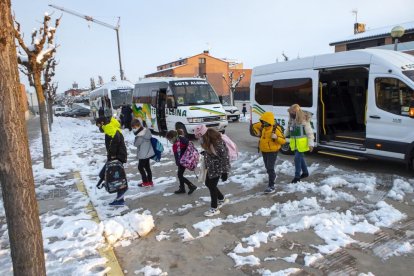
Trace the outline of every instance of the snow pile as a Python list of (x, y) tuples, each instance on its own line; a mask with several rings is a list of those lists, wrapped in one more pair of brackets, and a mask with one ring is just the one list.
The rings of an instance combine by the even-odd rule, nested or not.
[(248, 213), (243, 215), (235, 217), (231, 215), (230, 215), (225, 219), (218, 218), (216, 219), (208, 219), (197, 223), (192, 225), (194, 228), (200, 230), (198, 238), (204, 237), (210, 233), (212, 229), (221, 225), (224, 223), (237, 223), (246, 221), (248, 218), (252, 216), (252, 213)]
[(120, 240), (124, 240), (133, 239), (147, 235), (151, 230), (155, 227), (153, 217), (150, 215), (141, 214), (133, 213), (127, 213), (127, 214), (109, 219), (103, 222), (105, 235), (109, 243), (119, 245), (115, 243)]
[(256, 266), (260, 265), (260, 259), (256, 257), (253, 255), (245, 256), (241, 256), (236, 254), (232, 252), (226, 254), (233, 259), (235, 263), (235, 267), (244, 266), (242, 265)]
[(398, 201), (402, 201), (403, 200), (406, 193), (411, 193), (413, 192), (413, 188), (410, 183), (407, 182), (401, 179), (395, 179), (393, 183), (393, 185), (392, 189), (388, 192), (387, 197), (391, 198)]
[(402, 213), (390, 205), (383, 201), (381, 201), (376, 204), (376, 206), (378, 209), (371, 212), (366, 215), (367, 218), (378, 227), (388, 227), (392, 225), (394, 223), (402, 219), (406, 218), (406, 215)]

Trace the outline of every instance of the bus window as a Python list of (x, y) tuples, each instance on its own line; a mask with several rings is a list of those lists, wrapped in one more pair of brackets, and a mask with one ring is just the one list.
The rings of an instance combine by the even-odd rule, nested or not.
[(410, 104), (414, 96), (413, 90), (409, 87), (403, 82), (397, 79), (393, 78), (376, 78), (375, 83), (376, 103), (379, 108), (388, 112), (399, 115), (408, 116)]
[(260, 83), (256, 83), (255, 88), (255, 99), (258, 104), (263, 105), (272, 105), (273, 103), (272, 84), (272, 82), (264, 82)]
[(158, 91), (154, 89), (152, 89), (151, 92), (151, 104), (153, 107), (157, 107), (157, 93)]
[(132, 101), (132, 89), (118, 89), (114, 90), (111, 90), (111, 95), (113, 108), (116, 109), (120, 108), (121, 106), (125, 104), (127, 105), (131, 105)]
[(194, 105), (213, 104), (220, 103), (217, 95), (210, 85), (204, 81), (198, 81), (194, 83), (190, 81), (179, 81), (175, 82), (170, 82), (175, 95), (177, 105)]
[(308, 78), (302, 78), (298, 79), (293, 79), (275, 80), (273, 83), (273, 106), (290, 106), (294, 104), (298, 104), (302, 107), (312, 107), (312, 79)]
[(175, 102), (175, 100), (171, 90), (169, 89), (167, 89), (167, 97), (166, 102), (167, 108), (174, 108), (176, 107)]

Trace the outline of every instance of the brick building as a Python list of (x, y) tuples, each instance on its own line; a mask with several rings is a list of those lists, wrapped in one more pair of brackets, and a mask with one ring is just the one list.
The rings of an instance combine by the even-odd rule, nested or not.
[(204, 52), (196, 55), (185, 58), (181, 58), (177, 60), (161, 65), (157, 66), (157, 70), (156, 72), (145, 75), (145, 77), (199, 77), (207, 79), (219, 96), (225, 96), (229, 94), (229, 88), (226, 82), (223, 78), (224, 75), (229, 83), (228, 76), (229, 72), (233, 71), (233, 79), (236, 80), (244, 72), (244, 77), (237, 87), (236, 92), (235, 99), (239, 99), (249, 93), (251, 74), (252, 69), (243, 69), (243, 64), (234, 60), (216, 58), (210, 55), (208, 50)]
[(392, 26), (388, 26), (379, 28), (375, 28), (367, 30), (365, 28), (365, 24), (357, 23), (354, 24), (354, 34), (350, 36), (340, 40), (332, 42), (328, 45), (335, 46), (335, 52), (369, 48), (387, 49), (392, 50), (394, 49), (394, 41), (391, 35), (391, 31), (393, 27), (397, 26), (401, 26), (405, 29), (405, 33), (402, 37), (398, 39), (398, 50), (409, 54), (414, 55), (414, 21), (411, 22), (396, 24)]

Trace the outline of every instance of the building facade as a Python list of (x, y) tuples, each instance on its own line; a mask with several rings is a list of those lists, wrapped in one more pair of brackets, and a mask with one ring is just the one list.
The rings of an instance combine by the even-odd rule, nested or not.
[(157, 70), (156, 72), (145, 75), (145, 77), (199, 77), (207, 79), (219, 96), (225, 96), (229, 94), (229, 72), (233, 72), (233, 80), (236, 80), (242, 73), (244, 76), (236, 89), (236, 94), (249, 93), (251, 74), (251, 69), (244, 69), (243, 64), (234, 60), (222, 59), (211, 56), (208, 50), (203, 52), (203, 53), (185, 58), (181, 58), (172, 62), (157, 66)]
[(352, 50), (370, 48), (386, 49), (393, 50), (394, 48), (394, 40), (391, 36), (391, 31), (394, 26), (402, 26), (405, 30), (404, 35), (398, 39), (398, 50), (409, 54), (414, 55), (414, 21), (410, 22), (402, 23), (390, 26), (366, 30), (365, 24), (355, 23), (354, 28), (354, 34), (343, 39), (332, 42), (328, 45), (335, 47), (335, 52), (347, 51)]

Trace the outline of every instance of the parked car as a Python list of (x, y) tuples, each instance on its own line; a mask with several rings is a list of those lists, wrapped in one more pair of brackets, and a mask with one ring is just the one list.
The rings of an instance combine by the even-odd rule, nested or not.
[(224, 102), (222, 103), (223, 107), (226, 113), (227, 119), (229, 121), (239, 121), (240, 117), (240, 112), (238, 108), (237, 107)]
[(83, 108), (76, 108), (69, 111), (62, 113), (62, 116), (69, 117), (85, 117), (90, 115), (90, 110)]
[(63, 112), (64, 113), (66, 110), (66, 108), (61, 106), (58, 106), (54, 108), (54, 115), (57, 116), (61, 116)]

